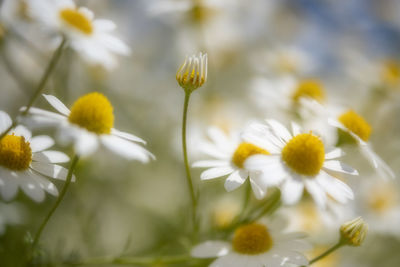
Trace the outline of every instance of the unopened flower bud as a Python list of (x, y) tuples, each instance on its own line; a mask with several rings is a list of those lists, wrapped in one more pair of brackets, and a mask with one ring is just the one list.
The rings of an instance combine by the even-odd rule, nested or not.
[(363, 242), (367, 234), (368, 230), (368, 226), (363, 220), (361, 217), (359, 217), (355, 219), (350, 221), (343, 224), (340, 228), (341, 239), (343, 243), (352, 246), (360, 246)]
[(206, 82), (207, 78), (207, 54), (198, 53), (200, 54), (198, 56), (194, 55), (187, 57), (184, 62), (178, 70), (176, 76), (176, 78), (180, 86), (187, 92), (191, 92), (200, 87)]

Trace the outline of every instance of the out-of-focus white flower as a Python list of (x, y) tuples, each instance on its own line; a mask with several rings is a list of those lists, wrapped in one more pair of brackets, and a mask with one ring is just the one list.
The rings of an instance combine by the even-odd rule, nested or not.
[(4, 0), (1, 6), (0, 13), (0, 21), (6, 25), (10, 25), (18, 21), (27, 21), (31, 20), (31, 18), (29, 12), (29, 4), (30, 4), (29, 0)]
[[(47, 177), (63, 180), (65, 180), (69, 170), (55, 163), (63, 163), (69, 161), (69, 157), (62, 152), (46, 150), (54, 144), (54, 140), (47, 136), (40, 136), (32, 137), (31, 132), (22, 126), (18, 126), (8, 134), (0, 140), (0, 192), (4, 200), (9, 201), (14, 198), (17, 193), (19, 187), (33, 200), (37, 202), (43, 201), (45, 197), (44, 191), (57, 197), (58, 191), (54, 184), (49, 181)], [(5, 113), (0, 110), (0, 132), (6, 130), (11, 124), (11, 118)]]
[(199, 147), (206, 154), (214, 158), (213, 160), (208, 160), (198, 161), (193, 164), (193, 167), (201, 167), (210, 168), (203, 172), (202, 171), (200, 178), (203, 180), (208, 180), (229, 175), (225, 182), (225, 189), (229, 192), (234, 190), (241, 186), (246, 180), (248, 178), (255, 196), (258, 200), (265, 196), (268, 187), (277, 185), (274, 179), (267, 180), (266, 182), (260, 178), (260, 171), (249, 171), (244, 165), (245, 160), (249, 157), (256, 154), (263, 154), (268, 155), (269, 153), (264, 147), (255, 145), (249, 142), (243, 142), (237, 133), (234, 133), (229, 136), (217, 128), (210, 128), (208, 131), (208, 135), (213, 143), (207, 142), (202, 143)]
[(265, 182), (272, 180), (281, 182), (282, 199), (285, 204), (293, 204), (298, 202), (302, 195), (304, 188), (309, 192), (318, 206), (322, 208), (326, 208), (328, 195), (340, 203), (346, 203), (348, 199), (353, 199), (353, 191), (344, 183), (332, 175), (336, 172), (354, 175), (358, 175), (357, 171), (337, 160), (343, 154), (341, 150), (337, 148), (325, 153), (325, 147), (320, 137), (315, 135), (311, 132), (302, 134), (300, 126), (292, 122), (292, 134), (281, 124), (274, 120), (266, 120), (266, 124), (254, 123), (250, 125), (243, 135), (244, 140), (265, 147), (270, 153), (270, 155), (255, 155), (248, 158), (244, 164), (246, 168), (252, 171), (260, 171), (262, 179)]
[(59, 99), (51, 95), (43, 95), (52, 107), (56, 109), (59, 113), (51, 112), (36, 108), (30, 108), (31, 119), (35, 124), (44, 126), (53, 125), (58, 126), (58, 134), (61, 142), (66, 143), (73, 142), (76, 153), (82, 156), (88, 156), (96, 151), (100, 143), (113, 152), (130, 160), (138, 160), (144, 163), (155, 157), (151, 153), (134, 142), (137, 142), (145, 144), (146, 142), (140, 138), (131, 134), (113, 128), (114, 122), (113, 107), (107, 98), (103, 95), (97, 92), (93, 92), (80, 97), (69, 110)]
[(253, 223), (241, 226), (237, 228), (232, 239), (231, 243), (224, 241), (207, 241), (198, 245), (193, 248), (191, 253), (193, 257), (202, 258), (209, 258), (218, 257), (210, 266), (217, 267), (240, 267), (244, 266), (253, 267), (276, 266), (288, 266), (292, 264), (295, 266), (308, 265), (308, 260), (301, 252), (309, 249), (310, 245), (303, 240), (307, 235), (298, 232), (288, 233), (284, 232), (286, 225), (285, 221), (280, 219), (275, 218), (269, 222), (263, 223)]
[(368, 230), (368, 226), (363, 220), (361, 217), (359, 217), (352, 220), (343, 224), (340, 228), (341, 238), (342, 242), (344, 242), (348, 245), (355, 246), (360, 246), (363, 242), (367, 234)]
[(51, 30), (57, 32), (66, 36), (71, 46), (87, 61), (92, 64), (98, 64), (103, 66), (108, 69), (114, 68), (117, 64), (114, 54), (125, 55), (129, 55), (130, 51), (129, 47), (119, 39), (110, 34), (116, 27), (113, 21), (102, 19), (94, 19), (94, 13), (85, 7), (77, 7), (75, 3), (71, 0), (59, 0), (55, 1), (49, 0), (29, 0), (30, 12), (33, 18), (38, 20)]
[(24, 210), (23, 206), (19, 203), (0, 203), (0, 236), (4, 234), (6, 230), (7, 225), (14, 225), (23, 223), (24, 214)]
[(395, 178), (395, 175), (391, 168), (374, 152), (370, 145), (368, 141), (372, 132), (372, 128), (365, 119), (354, 111), (350, 109), (335, 118), (330, 118), (329, 122), (331, 125), (348, 133), (355, 139), (362, 153), (365, 157), (376, 170), (381, 177), (385, 179), (390, 178)]
[(176, 79), (181, 87), (186, 91), (192, 92), (203, 85), (207, 80), (208, 63), (208, 59), (207, 54), (203, 54), (200, 52), (198, 56), (194, 55), (187, 57), (184, 62), (179, 68), (176, 74)]

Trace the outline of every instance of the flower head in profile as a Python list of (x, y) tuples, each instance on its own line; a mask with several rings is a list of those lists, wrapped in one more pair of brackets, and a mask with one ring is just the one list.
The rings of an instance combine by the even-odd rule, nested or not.
[(101, 65), (108, 69), (114, 68), (117, 64), (114, 54), (127, 55), (131, 52), (126, 44), (114, 36), (110, 33), (117, 27), (112, 21), (103, 19), (94, 19), (94, 13), (85, 7), (77, 7), (75, 3), (71, 0), (59, 0), (55, 1), (49, 0), (30, 0), (30, 11), (33, 17), (43, 23), (46, 27), (63, 35), (66, 36), (72, 48), (76, 50), (85, 60), (92, 64)]
[(363, 243), (368, 231), (368, 226), (361, 217), (360, 217), (355, 218), (355, 219), (345, 223), (340, 227), (341, 240), (346, 244), (352, 246), (359, 246)]
[[(32, 137), (31, 132), (22, 126), (17, 126), (0, 140), (0, 192), (3, 199), (9, 201), (15, 197), (19, 187), (29, 197), (36, 202), (40, 202), (44, 200), (45, 196), (45, 191), (55, 196), (58, 196), (58, 191), (54, 184), (47, 179), (50, 178), (65, 180), (69, 171), (56, 163), (64, 163), (69, 161), (69, 157), (61, 152), (48, 150), (54, 143), (53, 139), (47, 136), (38, 136)], [(6, 130), (11, 124), (11, 118), (5, 113), (0, 110), (0, 132)]]
[(138, 160), (144, 163), (155, 157), (136, 142), (145, 143), (145, 141), (138, 137), (128, 133), (114, 129), (114, 120), (113, 107), (107, 98), (102, 94), (95, 92), (80, 97), (69, 110), (59, 99), (51, 95), (44, 95), (45, 99), (59, 112), (57, 113), (51, 112), (36, 108), (30, 108), (31, 119), (39, 125), (57, 125), (59, 130), (58, 133), (61, 141), (65, 143), (73, 142), (76, 153), (81, 156), (86, 156), (95, 152), (100, 144), (119, 155), (132, 160)]
[(286, 221), (276, 218), (268, 222), (257, 222), (239, 226), (234, 233), (231, 242), (221, 241), (207, 241), (194, 247), (191, 253), (193, 257), (202, 258), (218, 258), (209, 266), (216, 267), (238, 267), (244, 266), (253, 267), (276, 266), (297, 266), (308, 265), (308, 260), (301, 252), (310, 248), (309, 244), (303, 240), (306, 236), (302, 233), (289, 233), (283, 232), (286, 226)]
[(181, 87), (187, 92), (191, 92), (202, 86), (207, 80), (207, 71), (208, 63), (207, 54), (203, 54), (200, 52), (198, 56), (194, 55), (187, 57), (182, 65), (181, 65), (176, 74), (176, 79)]
[(330, 118), (329, 123), (333, 126), (348, 133), (355, 140), (361, 151), (364, 156), (376, 170), (378, 172), (379, 176), (385, 179), (390, 178), (395, 178), (395, 175), (391, 168), (387, 165), (385, 161), (380, 158), (373, 150), (369, 142), (370, 134), (371, 136), (372, 129), (371, 125), (360, 115), (353, 110), (350, 109), (342, 113), (335, 118)]
[(208, 169), (201, 173), (200, 179), (207, 180), (225, 176), (228, 175), (228, 176), (225, 182), (225, 189), (229, 192), (234, 190), (241, 186), (248, 178), (251, 185), (252, 190), (257, 199), (261, 199), (266, 196), (267, 187), (277, 185), (276, 180), (268, 180), (266, 183), (261, 177), (259, 171), (251, 171), (245, 167), (244, 163), (248, 157), (257, 154), (269, 155), (269, 152), (262, 146), (257, 146), (252, 143), (243, 141), (238, 134), (233, 134), (229, 137), (222, 131), (217, 128), (209, 128), (208, 135), (212, 142), (213, 143), (207, 142), (201, 144), (200, 149), (206, 154), (214, 158), (215, 159), (195, 162), (192, 167), (204, 167)]
[(328, 195), (340, 203), (346, 203), (348, 199), (353, 199), (353, 191), (344, 183), (335, 177), (335, 173), (343, 173), (353, 175), (358, 175), (358, 172), (352, 168), (337, 160), (342, 154), (341, 149), (334, 149), (326, 153), (324, 144), (321, 138), (311, 132), (306, 133), (302, 133), (300, 127), (296, 124), (292, 122), (292, 133), (287, 130), (285, 126), (274, 120), (266, 120), (266, 124), (253, 123), (242, 137), (247, 141), (267, 147), (271, 155), (255, 155), (247, 159), (244, 165), (247, 169), (255, 171), (260, 171), (264, 181), (275, 180), (280, 180), (281, 184), (282, 198), (285, 204), (293, 204), (299, 201), (305, 188), (310, 193), (317, 205), (322, 208), (326, 208)]

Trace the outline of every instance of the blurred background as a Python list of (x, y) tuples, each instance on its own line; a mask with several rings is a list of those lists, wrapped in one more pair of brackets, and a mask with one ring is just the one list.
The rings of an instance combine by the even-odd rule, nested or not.
[[(363, 115), (372, 126), (371, 143), (377, 153), (398, 173), (400, 169), (400, 53), (400, 2), (396, 0), (375, 1), (371, 0), (213, 0), (84, 0), (76, 2), (93, 10), (97, 18), (111, 19), (118, 25), (117, 36), (128, 44), (132, 51), (130, 57), (120, 57), (118, 67), (111, 71), (86, 64), (71, 48), (65, 51), (45, 91), (58, 97), (69, 107), (80, 96), (94, 90), (107, 95), (114, 107), (116, 128), (138, 135), (148, 142), (148, 148), (158, 159), (146, 165), (116, 157), (104, 150), (80, 162), (76, 172), (77, 180), (72, 186), (42, 236), (41, 245), (45, 252), (46, 266), (62, 266), (63, 262), (96, 257), (128, 255), (167, 255), (187, 251), (190, 226), (190, 205), (181, 153), (180, 132), (184, 92), (175, 81), (175, 73), (187, 55), (201, 51), (209, 54), (208, 82), (192, 94), (189, 115), (188, 133), (190, 162), (207, 157), (198, 152), (199, 140), (204, 139), (208, 126), (217, 126), (228, 132), (242, 129), (249, 121), (275, 117), (286, 123), (292, 119), (283, 105), (287, 96), (277, 89), (284, 78), (317, 79), (325, 86), (327, 103), (353, 108)], [(362, 215), (371, 227), (365, 245), (359, 248), (346, 247), (315, 266), (376, 266), (389, 267), (400, 266), (400, 189), (398, 180), (383, 181), (352, 146), (347, 146), (346, 162), (360, 170), (360, 176), (347, 181), (356, 193), (355, 201), (343, 207), (338, 207), (334, 216), (321, 214), (306, 195), (298, 206), (280, 208), (278, 212), (288, 216), (291, 228), (307, 232), (315, 248), (309, 255), (316, 255), (338, 239), (338, 226), (346, 219)], [(28, 100), (54, 49), (46, 34), (22, 11), (14, 16), (2, 7), (0, 30), (0, 108), (13, 116)], [(26, 247), (24, 241), (28, 233), (34, 233), (56, 199), (48, 195), (43, 203), (35, 203), (21, 193), (10, 204), (0, 200), (0, 266), (18, 266)], [(201, 241), (218, 236), (218, 229), (223, 229), (240, 209), (243, 187), (229, 194), (223, 188), (224, 179), (201, 182), (199, 176), (201, 170), (193, 169), (194, 184), (200, 189)], [(276, 95), (273, 99), (254, 88), (254, 80), (260, 78), (271, 81), (270, 94)], [(39, 98), (35, 106), (50, 109), (44, 100)], [(59, 147), (71, 155), (71, 148)]]

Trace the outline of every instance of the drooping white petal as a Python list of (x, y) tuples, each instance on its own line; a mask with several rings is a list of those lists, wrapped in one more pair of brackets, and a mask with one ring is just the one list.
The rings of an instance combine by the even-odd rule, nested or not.
[(93, 21), (93, 24), (95, 28), (96, 28), (100, 31), (107, 32), (112, 31), (116, 29), (116, 25), (113, 21), (105, 19), (97, 19)]
[(283, 202), (288, 205), (292, 205), (298, 202), (301, 198), (303, 194), (304, 185), (302, 181), (298, 179), (288, 178), (283, 184), (281, 189), (282, 197)]
[(43, 118), (47, 118), (47, 121), (50, 125), (51, 121), (53, 124), (62, 122), (63, 121), (67, 120), (67, 117), (63, 115), (45, 110), (33, 107), (31, 107), (28, 113), (32, 115), (34, 120), (35, 120), (35, 117)]
[(207, 180), (215, 178), (224, 176), (233, 172), (234, 170), (232, 167), (228, 166), (224, 167), (219, 167), (211, 168), (203, 172), (202, 172), (200, 176), (201, 180)]
[(291, 263), (295, 264), (299, 266), (308, 266), (308, 261), (306, 257), (302, 254), (298, 252), (294, 251), (284, 250), (276, 250), (275, 252), (274, 250), (274, 255), (276, 255), (281, 258), (282, 258), (283, 262), (282, 260), (281, 266), (286, 266), (283, 264)]
[(48, 101), (51, 106), (57, 110), (57, 111), (66, 116), (69, 116), (70, 112), (70, 111), (57, 97), (50, 95), (43, 94), (43, 97)]
[(12, 200), (15, 196), (17, 192), (18, 188), (18, 182), (17, 178), (16, 173), (5, 170), (0, 167), (0, 191), (4, 200), (8, 201)]
[(320, 208), (325, 209), (327, 200), (326, 194), (325, 192), (315, 181), (311, 180), (313, 178), (306, 178), (305, 182), (305, 186), (307, 190), (310, 194), (316, 203)]
[(74, 144), (74, 148), (77, 154), (84, 157), (92, 154), (98, 149), (99, 145), (98, 136), (85, 130), (79, 130), (73, 132), (73, 138), (75, 142)]
[(37, 174), (30, 170), (26, 173), (39, 184), (41, 188), (49, 193), (54, 196), (58, 196), (58, 191), (55, 185), (45, 178), (40, 175)]
[(227, 166), (230, 164), (227, 161), (223, 160), (201, 160), (203, 161), (198, 161), (192, 164), (192, 167), (218, 167)]
[(284, 140), (286, 142), (291, 141), (289, 140), (293, 137), (292, 136), (285, 126), (284, 126), (279, 122), (275, 120), (269, 119), (270, 120), (266, 120), (267, 124), (270, 126), (277, 136)]
[(222, 241), (207, 241), (196, 246), (192, 249), (191, 254), (192, 256), (198, 258), (207, 258), (220, 257), (225, 255), (229, 253), (230, 248), (230, 244), (226, 242)]
[(12, 122), (11, 118), (9, 116), (6, 112), (0, 110), (0, 133), (1, 133), (11, 126)]
[(32, 136), (31, 132), (25, 127), (21, 125), (19, 125), (9, 133), (13, 133), (17, 136), (22, 136), (24, 137), (26, 141), (30, 141), (30, 140)]
[(266, 196), (267, 190), (267, 188), (262, 182), (259, 175), (251, 175), (249, 180), (251, 185), (251, 187), (255, 197), (260, 200), (261, 199), (262, 199)]
[(151, 159), (149, 158), (155, 158), (152, 154), (142, 147), (135, 143), (126, 140), (116, 136), (108, 135), (102, 135), (100, 139), (101, 139), (102, 144), (115, 153), (130, 160), (137, 160), (146, 163)]
[(246, 172), (242, 170), (237, 170), (230, 174), (226, 180), (224, 186), (227, 191), (230, 192), (236, 189), (242, 185), (246, 180)]
[(380, 158), (371, 148), (368, 144), (366, 144), (360, 146), (361, 150), (362, 153), (365, 157), (370, 163), (377, 171), (379, 175), (380, 176), (385, 179), (389, 178), (394, 179), (396, 176), (392, 169), (387, 165), (385, 161)]
[(139, 142), (145, 144), (146, 144), (146, 141), (132, 134), (126, 132), (120, 131), (114, 128), (111, 129), (111, 134), (128, 140), (130, 141)]
[[(32, 162), (31, 164), (31, 168), (35, 171), (36, 171), (46, 176), (57, 179), (61, 180), (65, 180), (67, 178), (68, 170), (68, 169), (58, 165), (45, 163), (39, 162)], [(75, 181), (75, 177), (73, 174), (72, 179), (72, 181)]]
[(279, 156), (263, 155), (255, 155), (248, 158), (245, 162), (245, 168), (250, 171), (261, 172), (261, 178), (264, 184), (272, 186), (280, 184), (283, 180), (288, 174), (287, 170), (285, 168), (280, 160)]
[(329, 161), (325, 161), (323, 165), (323, 168), (328, 169), (328, 170), (337, 172), (344, 173), (351, 175), (358, 175), (358, 171), (347, 165), (337, 160), (327, 160)]
[(319, 176), (315, 178), (317, 183), (321, 185), (321, 186), (329, 195), (340, 203), (345, 204), (349, 199), (353, 199), (354, 197), (353, 193), (350, 187), (349, 187), (344, 183), (338, 179), (335, 178), (324, 172), (322, 172), (318, 175)]
[(43, 152), (39, 152), (33, 153), (33, 155), (32, 159), (35, 161), (47, 163), (64, 163), (69, 161), (69, 157), (65, 154), (61, 152), (57, 151), (41, 151)]
[(325, 159), (328, 160), (338, 158), (344, 155), (344, 154), (343, 150), (339, 148), (336, 148), (332, 150), (327, 153), (326, 152)]
[(54, 145), (54, 141), (51, 137), (43, 135), (39, 136), (36, 136), (31, 139), (30, 144), (31, 148), (33, 153), (45, 150)]
[(41, 202), (45, 199), (45, 194), (42, 188), (36, 180), (31, 178), (28, 173), (20, 172), (19, 177), (20, 181), (19, 184), (21, 188), (27, 196), (28, 196), (33, 200), (37, 202)]

